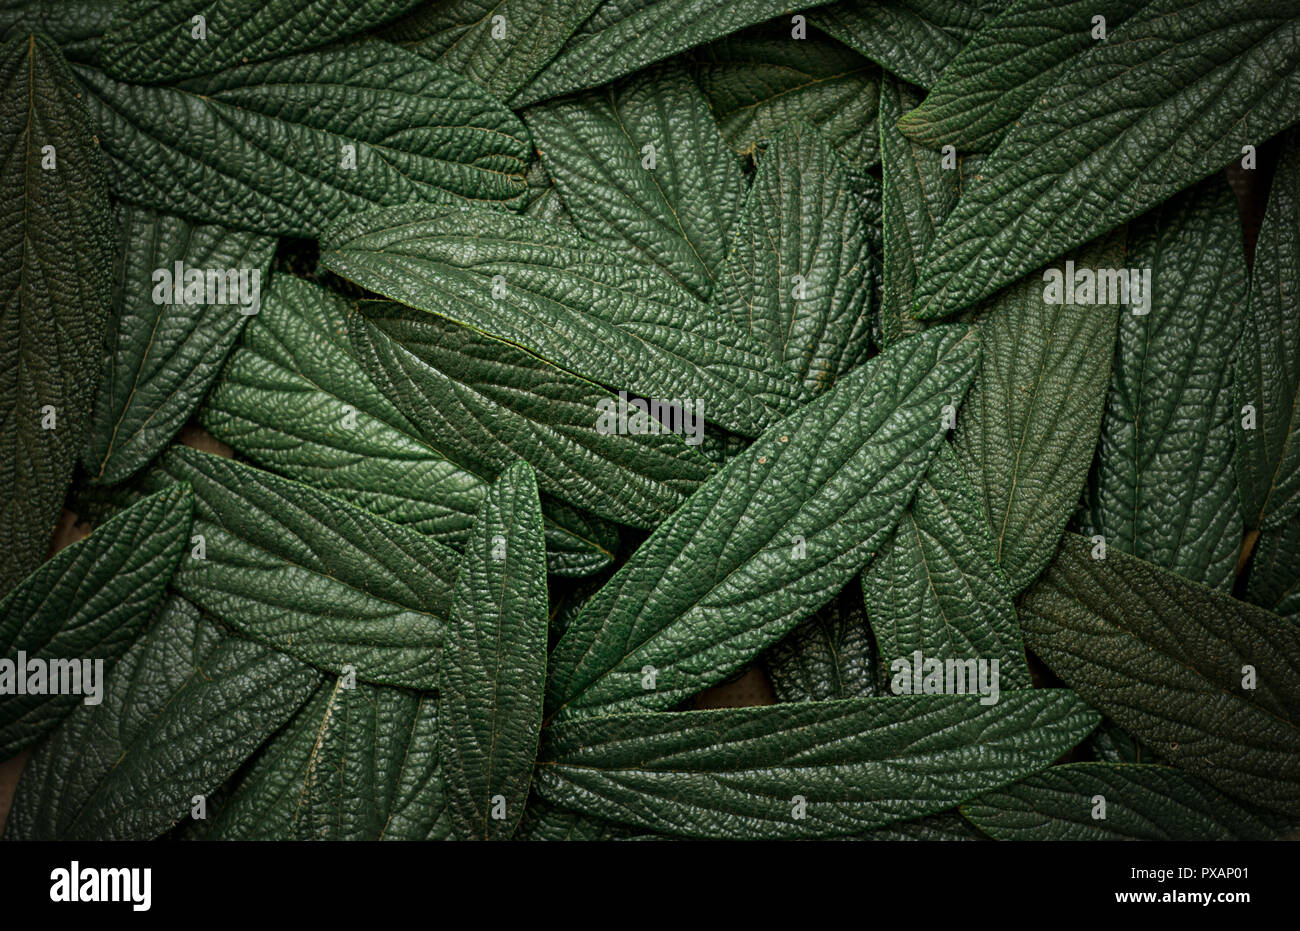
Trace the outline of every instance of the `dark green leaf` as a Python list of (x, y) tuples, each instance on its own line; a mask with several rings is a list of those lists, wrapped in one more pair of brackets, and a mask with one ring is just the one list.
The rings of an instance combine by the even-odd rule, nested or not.
[(879, 694), (876, 670), (876, 653), (859, 584), (854, 580), (837, 597), (801, 623), (764, 654), (764, 664), (777, 699), (782, 702), (826, 700), (869, 697)]
[(1250, 567), (1246, 595), (1251, 602), (1266, 608), (1294, 622), (1300, 622), (1300, 514), (1291, 517), (1282, 527), (1262, 531), (1256, 544), (1254, 557)]

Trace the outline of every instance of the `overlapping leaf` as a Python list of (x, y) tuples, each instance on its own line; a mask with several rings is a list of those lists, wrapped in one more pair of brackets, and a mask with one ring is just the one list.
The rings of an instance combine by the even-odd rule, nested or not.
[(6, 840), (150, 840), (192, 815), (195, 796), (209, 795), (305, 702), (321, 679), (318, 673), (288, 656), (251, 641), (229, 635), (184, 600), (172, 596), (147, 630), (115, 667), (102, 704), (78, 708), (26, 765), (3, 833)]
[(125, 84), (89, 66), (74, 66), (108, 163), (112, 192), (124, 200), (198, 220), (271, 234), (315, 236), (339, 214), (387, 204), (476, 200), (513, 203), (523, 196), (528, 146), (526, 129), (505, 107), (464, 78), (399, 47), (375, 42), (286, 56), (267, 62), (236, 66), (216, 74), (158, 87)]
[(1300, 622), (1300, 515), (1296, 515), (1281, 527), (1262, 531), (1254, 548), (1254, 556), (1250, 566), (1246, 595), (1251, 602), (1266, 608), (1294, 622)]
[[(87, 679), (99, 675), (92, 663), (97, 663), (105, 677), (144, 626), (156, 606), (177, 565), (189, 533), (194, 499), (188, 487), (176, 485), (137, 502), (97, 528), (87, 539), (67, 546), (27, 577), (0, 602), (0, 654), (13, 666), (0, 690), (0, 758), (7, 758), (46, 732), (75, 705), (102, 698), (103, 678)], [(41, 669), (39, 684), (30, 679), (27, 662)], [(18, 653), (25, 654), (26, 663), (19, 662)]]
[(1067, 533), (1048, 572), (1021, 599), (1021, 624), (1028, 647), (1084, 698), (1165, 759), (1244, 801), (1290, 816), (1300, 813), (1300, 637), (1295, 626), (1269, 613), (1131, 556), (1110, 550), (1104, 559), (1094, 559), (1089, 540)]
[(89, 128), (77, 87), (58, 50), (43, 36), (17, 36), (0, 46), (0, 142), (6, 155), (0, 166), (0, 188), (8, 192), (0, 209), (0, 287), (5, 297), (0, 319), (0, 526), (0, 593), (6, 592), (41, 561), (49, 545), (88, 419), (99, 371), (110, 299), (113, 247), (112, 220), (98, 148)]
[(370, 290), (422, 310), (426, 310), (521, 347), (566, 370), (602, 384), (652, 399), (703, 400), (707, 420), (752, 436), (794, 406), (795, 382), (746, 333), (728, 325), (655, 269), (628, 261), (541, 221), (480, 209), (404, 207), (376, 211), (335, 224), (322, 244), (321, 265)]
[(643, 713), (589, 718), (547, 728), (536, 777), (542, 796), (574, 810), (669, 833), (694, 837), (787, 838), (844, 836), (902, 819), (939, 812), (985, 789), (1001, 785), (1041, 769), (1088, 734), (1098, 716), (1067, 690), (1031, 690), (1005, 694), (996, 705), (985, 706), (974, 696), (922, 696), (800, 703), (712, 711)]
[(913, 315), (923, 319), (946, 316), (993, 292), (1046, 262), (1136, 216), (1242, 156), (1243, 145), (1260, 143), (1300, 118), (1300, 0), (1244, 0), (1232, 4), (1210, 0), (1152, 0), (1102, 42), (1078, 58), (1010, 130), (982, 168), (984, 182), (971, 188), (941, 228), (924, 266)]
[(1173, 199), (1130, 226), (1126, 266), (1152, 273), (1144, 313), (1123, 312), (1120, 316), (1118, 345), (1096, 464), (1091, 472), (1081, 533), (1105, 536), (1106, 544), (1216, 588), (1231, 590), (1241, 543), (1241, 518), (1233, 466), (1233, 413), (1230, 360), (1236, 345), (1246, 299), (1247, 275), (1236, 203), (1223, 179), (1214, 178)]
[(817, 395), (866, 358), (870, 333), (871, 259), (866, 219), (855, 201), (844, 166), (817, 130), (798, 120), (780, 133), (761, 160), (712, 301), (713, 308), (736, 327), (747, 330), (801, 381), (803, 400)]
[(101, 38), (108, 30), (119, 0), (0, 0), (0, 35), (6, 38), (33, 33), (42, 33), (59, 46), (65, 57), (71, 61), (93, 63), (97, 56)]
[(453, 597), (451, 619), (441, 665), (439, 731), (448, 810), (455, 835), (464, 839), (509, 839), (522, 818), (537, 753), (545, 685), (548, 624), (546, 578), (536, 478), (526, 463), (520, 462), (508, 468), (490, 489), (467, 543)]
[(567, 209), (583, 236), (633, 260), (655, 264), (700, 300), (708, 300), (727, 254), (730, 238), (746, 194), (740, 159), (727, 147), (699, 90), (684, 69), (661, 67), (591, 93), (535, 106), (525, 112), (525, 119)]
[(459, 554), (427, 537), (303, 485), (219, 457), (177, 447), (166, 453), (162, 467), (171, 478), (191, 482), (195, 496), (194, 533), (204, 538), (200, 557), (193, 548), (181, 561), (173, 586), (198, 606), (251, 637), (328, 671), (345, 675), (349, 666), (358, 680), (422, 689), (436, 688), (438, 664)]
[(859, 571), (891, 531), (942, 440), (942, 405), (960, 403), (978, 362), (975, 338), (965, 328), (943, 327), (908, 340), (860, 367), (829, 392), (778, 423), (726, 465), (665, 521), (575, 619), (551, 655), (547, 714), (567, 708), (586, 713), (665, 708), (724, 678), (827, 601)]
[[(126, 479), (155, 457), (197, 408), (249, 318), (259, 312), (261, 287), (265, 283), (274, 245), (273, 239), (130, 207), (117, 210), (118, 239), (117, 288), (107, 364), (99, 383), (82, 460), (96, 480), (110, 485)], [(166, 282), (174, 282), (176, 303)], [(166, 271), (167, 278), (159, 281), (157, 271)], [(201, 285), (190, 279), (202, 275)], [(183, 272), (177, 281), (177, 262)]]
[(833, 600), (802, 622), (764, 654), (764, 666), (778, 701), (812, 701), (869, 697), (879, 693), (876, 665), (876, 653), (859, 584), (853, 581)]

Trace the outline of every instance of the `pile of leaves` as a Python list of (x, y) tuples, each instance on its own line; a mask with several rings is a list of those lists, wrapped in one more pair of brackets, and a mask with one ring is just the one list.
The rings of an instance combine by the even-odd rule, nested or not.
[[(0, 760), (27, 754), (5, 838), (700, 838), (1049, 839), (1286, 837), (1300, 820), (1300, 128), (1300, 0), (846, 0), (794, 10), (770, 0), (5, 0), (0, 10), (4, 211), (0, 547)], [(100, 698), (16, 684), (30, 667), (103, 660)], [(1268, 198), (1249, 256), (1226, 166)], [(94, 530), (49, 556), (61, 513)]]

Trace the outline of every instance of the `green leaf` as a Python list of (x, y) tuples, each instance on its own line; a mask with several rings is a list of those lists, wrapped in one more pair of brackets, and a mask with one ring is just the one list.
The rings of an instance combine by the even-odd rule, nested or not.
[(575, 374), (650, 399), (702, 400), (708, 420), (752, 436), (795, 405), (795, 381), (747, 335), (720, 320), (654, 268), (632, 262), (540, 221), (489, 210), (434, 209), (423, 207), (379, 210), (335, 224), (322, 242), (321, 265), (371, 291), (451, 320), (517, 346)]
[(1202, 0), (1154, 0), (1073, 63), (1019, 120), (982, 167), (983, 182), (973, 187), (943, 224), (926, 260), (913, 314), (922, 320), (948, 315), (969, 305), (1074, 247), (1114, 228), (1242, 156), (1242, 144), (1258, 144), (1300, 118), (1300, 0), (1242, 0), (1233, 4)]
[(1165, 759), (1252, 804), (1292, 816), (1300, 812), (1300, 642), (1295, 627), (1272, 614), (1126, 554), (1110, 550), (1104, 559), (1092, 559), (1090, 541), (1067, 533), (1048, 572), (1022, 598), (1020, 618), (1028, 647), (1084, 698)]
[[(589, 19), (566, 41), (555, 58), (511, 101), (517, 107), (606, 83), (691, 48), (790, 11), (785, 0), (604, 0)], [(787, 36), (791, 28), (787, 19), (777, 24)], [(826, 0), (814, 0), (813, 6)]]
[(1233, 466), (1233, 410), (1230, 360), (1237, 342), (1247, 290), (1247, 273), (1236, 199), (1222, 178), (1214, 178), (1174, 198), (1130, 226), (1126, 266), (1152, 271), (1146, 314), (1123, 312), (1120, 317), (1118, 345), (1098, 455), (1090, 477), (1081, 533), (1104, 536), (1108, 545), (1224, 591), (1232, 589), (1241, 542), (1241, 518)]
[(960, 403), (977, 365), (977, 341), (966, 328), (943, 327), (904, 342), (860, 367), (828, 392), (777, 424), (723, 467), (668, 518), (591, 601), (557, 644), (549, 663), (548, 716), (566, 707), (586, 714), (668, 707), (725, 678), (835, 595), (866, 564), (897, 521), (942, 440), (941, 406)]
[(426, 3), (380, 32), (384, 38), (405, 44), (420, 54), (469, 78), (501, 100), (508, 100), (554, 58), (566, 41), (599, 4), (601, 0), (445, 0), (437, 3)]
[(1246, 596), (1251, 602), (1274, 612), (1294, 622), (1300, 623), (1300, 515), (1295, 515), (1279, 528), (1265, 530), (1260, 533), (1247, 581)]
[(522, 461), (510, 466), (493, 485), (477, 519), (461, 564), (441, 666), (439, 732), (448, 809), (454, 834), (461, 839), (508, 840), (523, 816), (538, 745), (545, 685), (548, 620), (546, 578), (537, 483), (531, 468)]
[(864, 171), (879, 161), (876, 115), (881, 79), (880, 67), (812, 29), (804, 40), (793, 41), (780, 23), (755, 27), (707, 45), (692, 55), (692, 72), (726, 141), (738, 152), (750, 155), (792, 121), (800, 118), (815, 127), (847, 164)]
[(58, 50), (44, 37), (31, 35), (14, 38), (0, 48), (0, 144), (6, 154), (0, 168), (0, 190), (7, 192), (0, 233), (0, 290), (5, 295), (0, 320), (0, 483), (4, 498), (0, 506), (0, 593), (7, 592), (38, 565), (47, 552), (85, 430), (100, 366), (110, 298), (113, 255), (112, 222), (98, 148), (91, 135), (76, 84)]
[(883, 669), (901, 658), (910, 664), (914, 651), (937, 661), (983, 659), (999, 661), (1000, 682), (1008, 689), (1030, 688), (1031, 682), (1009, 587), (994, 559), (994, 547), (978, 497), (952, 447), (944, 443), (918, 488), (916, 498), (862, 577), (864, 597)]
[[(539, 790), (546, 799), (574, 810), (674, 834), (698, 837), (791, 839), (840, 836), (941, 810), (1041, 769), (1080, 740), (1097, 724), (1097, 715), (1066, 690), (1030, 690), (1004, 694), (996, 705), (986, 706), (973, 696), (916, 696), (799, 703), (711, 711), (642, 713), (583, 719), (546, 728), (537, 774)], [(794, 816), (801, 797), (805, 805), (802, 819)]]
[(523, 197), (528, 133), (514, 115), (469, 81), (399, 47), (374, 42), (249, 64), (163, 88), (124, 84), (91, 67), (75, 66), (109, 164), (113, 193), (124, 200), (198, 220), (271, 234), (315, 237), (339, 214), (385, 204), (474, 200), (514, 202)]
[(821, 393), (867, 357), (870, 332), (871, 258), (866, 219), (855, 201), (847, 175), (837, 155), (815, 129), (798, 120), (781, 132), (761, 160), (712, 302), (716, 312), (753, 336), (800, 379), (803, 400)]
[[(964, 804), (961, 812), (997, 840), (1040, 841), (1156, 840), (1190, 841), (1280, 840), (1278, 827), (1222, 794), (1203, 781), (1171, 767), (1140, 764), (1081, 763), (1054, 767)], [(1098, 804), (1104, 804), (1104, 817), (1097, 818)]]
[(379, 389), (413, 424), (417, 435), (470, 471), (485, 478), (499, 475), (518, 457), (535, 465), (543, 489), (610, 519), (648, 528), (672, 512), (711, 470), (702, 455), (688, 447), (682, 437), (672, 434), (622, 434), (604, 428), (604, 411), (617, 409), (617, 399), (600, 387), (554, 367), (521, 350), (435, 316), (388, 302), (375, 302), (353, 320), (352, 337), (360, 362)]
[(870, 697), (879, 693), (876, 671), (876, 653), (859, 584), (853, 581), (831, 601), (802, 622), (764, 654), (764, 665), (777, 699), (782, 702), (827, 700)]
[[(488, 487), (486, 477), (465, 470), (422, 439), (422, 434), (376, 387), (353, 354), (347, 331), (357, 325), (354, 305), (327, 289), (286, 275), (276, 275), (259, 314), (253, 318), (202, 413), (203, 425), (219, 439), (266, 467), (459, 548)], [(553, 571), (571, 575), (595, 571), (609, 564), (618, 543), (614, 527), (548, 500), (545, 506), (547, 538)]]
[(964, 151), (985, 152), (994, 148), (1005, 134), (1034, 102), (1046, 94), (1078, 57), (1103, 40), (1094, 37), (1094, 16), (1104, 16), (1107, 31), (1115, 30), (1141, 5), (1143, 0), (1018, 0), (983, 25), (951, 62), (918, 109), (905, 115), (898, 124), (906, 137), (936, 150), (946, 143)]
[[(110, 485), (125, 480), (157, 456), (197, 408), (250, 316), (258, 312), (260, 286), (266, 279), (275, 246), (273, 239), (125, 206), (117, 210), (119, 241), (113, 323), (110, 327), (110, 349), (93, 408), (82, 459), (94, 480)], [(161, 287), (154, 275), (160, 269), (174, 277), (178, 261), (186, 272), (213, 273), (213, 290), (173, 303), (155, 300)], [(184, 275), (174, 282), (178, 295), (185, 295)], [(240, 303), (245, 296), (252, 296), (251, 304)]]
[(835, 4), (813, 13), (812, 23), (902, 79), (925, 88), (935, 86), (940, 75), (969, 39), (1000, 6), (999, 0), (855, 0)]
[[(212, 72), (243, 63), (261, 61), (333, 42), (388, 20), (415, 6), (420, 0), (274, 0), (121, 0), (110, 30), (102, 45), (101, 59), (106, 70), (120, 79), (143, 83), (161, 83)], [(196, 35), (195, 17), (203, 19), (203, 34)]]
[(79, 707), (36, 753), (23, 771), (5, 829), (5, 840), (150, 840), (190, 816), (193, 796), (210, 794), (308, 699), (321, 677), (313, 669), (262, 645), (227, 634), (181, 598), (171, 597), (147, 630), (115, 667), (100, 705)]
[(438, 704), (432, 693), (357, 683), (348, 688), (341, 677), (322, 683), (311, 700), (258, 752), (212, 819), (205, 837), (221, 840), (442, 840), (449, 836), (438, 757)]
[[(1051, 559), (1055, 544), (1077, 504), (1096, 448), (1110, 376), (1119, 307), (1045, 302), (1042, 281), (1030, 276), (992, 301), (980, 330), (982, 362), (980, 374), (957, 426), (958, 448), (983, 501), (995, 542), (995, 555), (1016, 594), (1029, 584)], [(1085, 248), (1071, 257), (1080, 268), (1116, 268), (1124, 264), (1121, 236)]]
[(744, 201), (746, 186), (739, 157), (729, 149), (718, 131), (707, 102), (685, 70), (658, 68), (591, 93), (531, 107), (524, 116), (546, 166), (580, 232), (590, 240), (632, 260), (655, 264), (699, 300), (708, 300), (727, 254), (729, 239)]
[[(1237, 476), (1246, 527), (1276, 529), (1300, 511), (1300, 328), (1295, 325), (1300, 312), (1300, 161), (1300, 131), (1293, 130), (1286, 135), (1256, 245), (1248, 305), (1235, 362)], [(1252, 429), (1246, 429), (1248, 404), (1253, 410)]]
[(944, 156), (910, 143), (897, 129), (899, 118), (916, 106), (917, 98), (907, 85), (886, 73), (881, 82), (879, 113), (881, 162), (882, 166), (883, 272), (884, 283), (881, 312), (882, 341), (887, 345), (924, 328), (924, 324), (911, 318), (911, 309), (921, 263), (933, 240), (935, 229), (954, 208), (961, 192), (962, 171), (943, 168)]
[[(155, 608), (178, 563), (190, 529), (194, 498), (187, 487), (177, 485), (139, 501), (107, 521), (86, 539), (67, 546), (18, 584), (0, 603), (0, 655), (8, 669), (0, 668), (0, 694), (0, 759), (6, 759), (45, 733), (78, 704), (94, 702), (93, 689), (103, 690), (105, 673), (132, 643)], [(38, 693), (32, 691), (26, 666), (35, 662), (42, 666)], [(56, 675), (64, 685), (56, 689)]]
[(0, 0), (0, 36), (7, 38), (34, 33), (42, 33), (59, 46), (65, 57), (70, 61), (93, 63), (97, 57), (101, 38), (108, 29), (119, 0)]
[(349, 665), (361, 681), (425, 689), (436, 688), (438, 664), (459, 554), (437, 542), (323, 493), (221, 457), (174, 446), (161, 460), (167, 476), (192, 483), (196, 499), (194, 533), (203, 536), (202, 559), (192, 551), (181, 563), (173, 583), (176, 590), (213, 615), (251, 637), (299, 659), (341, 675)]
[(857, 839), (872, 841), (938, 841), (942, 842), (987, 840), (974, 826), (954, 810), (918, 818), (896, 822), (860, 835)]
[(523, 821), (515, 835), (515, 839), (531, 841), (606, 841), (627, 839), (636, 833), (635, 829), (554, 806), (542, 799), (534, 792), (530, 798)]

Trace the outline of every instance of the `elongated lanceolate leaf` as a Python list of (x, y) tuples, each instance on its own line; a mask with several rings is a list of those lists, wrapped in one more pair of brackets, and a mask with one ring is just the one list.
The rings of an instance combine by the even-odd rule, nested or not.
[(375, 42), (293, 55), (160, 87), (125, 84), (91, 67), (75, 66), (107, 160), (113, 194), (130, 202), (203, 221), (271, 234), (315, 237), (338, 215), (384, 204), (475, 200), (513, 202), (523, 195), (528, 146), (526, 129), (507, 109), (467, 80), (399, 47)]
[(780, 133), (761, 160), (711, 304), (717, 313), (738, 328), (747, 330), (800, 381), (804, 400), (822, 392), (867, 357), (870, 332), (871, 258), (866, 219), (855, 201), (847, 175), (837, 155), (813, 127), (797, 121)]
[(705, 100), (688, 73), (680, 68), (662, 68), (645, 72), (595, 92), (531, 107), (524, 116), (565, 205), (584, 236), (632, 260), (656, 265), (700, 300), (708, 300), (727, 254), (731, 234), (744, 202), (746, 186), (739, 157), (726, 146)]
[[(958, 448), (983, 501), (993, 535), (997, 560), (1009, 579), (1013, 595), (1027, 586), (1050, 560), (1055, 544), (1076, 506), (1096, 448), (1110, 375), (1118, 315), (1128, 309), (1113, 305), (1046, 303), (1044, 281), (1033, 275), (991, 301), (980, 329), (982, 368), (957, 426)], [(1083, 269), (1118, 268), (1126, 264), (1120, 236), (1073, 254), (1076, 276)], [(1072, 267), (1061, 262), (1055, 270), (1062, 275)]]
[(149, 619), (176, 567), (189, 534), (194, 499), (188, 487), (177, 485), (141, 500), (102, 524), (85, 540), (68, 545), (24, 580), (0, 602), (0, 758), (7, 758), (43, 734), (76, 705), (102, 699), (104, 679)]
[(441, 664), (439, 733), (449, 815), (455, 833), (460, 839), (509, 839), (522, 818), (537, 753), (545, 685), (548, 622), (546, 577), (537, 484), (530, 466), (520, 461), (506, 470), (490, 489), (467, 543), (453, 597), (451, 619)]
[(1097, 459), (1090, 478), (1081, 533), (1105, 536), (1107, 544), (1216, 588), (1231, 590), (1241, 543), (1241, 521), (1233, 462), (1233, 412), (1230, 359), (1236, 346), (1246, 300), (1247, 274), (1236, 200), (1221, 178), (1211, 178), (1130, 225), (1127, 267), (1152, 271), (1144, 314), (1121, 312), (1117, 350)]
[(92, 137), (76, 84), (58, 50), (45, 37), (18, 36), (0, 46), (0, 144), (5, 154), (0, 166), (0, 190), (7, 192), (0, 210), (0, 290), (5, 295), (0, 317), (0, 523), (0, 593), (6, 592), (41, 561), (47, 551), (86, 428), (100, 366), (111, 290), (113, 252), (112, 223), (98, 147)]
[(1261, 143), (1300, 118), (1300, 0), (1240, 0), (1155, 0), (1077, 59), (1009, 131), (982, 168), (983, 183), (973, 186), (940, 229), (923, 270), (913, 315), (926, 320), (958, 311), (1067, 251), (1148, 210), (1178, 191), (1242, 157), (1243, 145)]
[(1099, 717), (1066, 690), (1030, 690), (1003, 694), (996, 705), (981, 705), (979, 697), (946, 695), (856, 699), (695, 712), (662, 712), (596, 717), (547, 728), (537, 775), (541, 795), (565, 807), (651, 829), (693, 837), (804, 838), (848, 835), (905, 818), (941, 811), (976, 794), (1041, 769), (1088, 734)]
[(1243, 515), (1247, 527), (1276, 529), (1300, 511), (1300, 326), (1297, 322), (1300, 317), (1300, 130), (1291, 130), (1283, 139), (1283, 147), (1255, 250), (1248, 305), (1235, 362), (1237, 472)]
[(1300, 631), (1275, 615), (1113, 549), (1102, 559), (1094, 559), (1091, 541), (1068, 533), (1047, 573), (1023, 598), (1019, 609), (1027, 646), (1085, 699), (1162, 757), (1245, 802), (1291, 816), (1300, 813)]
[(893, 528), (943, 438), (942, 406), (960, 403), (977, 365), (977, 341), (966, 328), (946, 327), (906, 341), (860, 367), (829, 392), (778, 423), (728, 463), (669, 517), (589, 603), (557, 644), (549, 663), (548, 716), (567, 708), (586, 714), (668, 707), (721, 680), (830, 599), (866, 564)]
[(150, 840), (192, 815), (195, 796), (208, 796), (300, 707), (321, 679), (318, 673), (288, 656), (251, 641), (229, 635), (185, 601), (174, 596), (167, 601), (146, 632), (115, 667), (101, 705), (79, 707), (49, 741), (43, 744), (24, 769), (4, 833), (5, 840)]
[(115, 285), (117, 289), (107, 363), (96, 397), (82, 461), (96, 480), (110, 485), (128, 478), (156, 456), (195, 411), (249, 318), (258, 312), (275, 243), (270, 238), (210, 225), (194, 224), (179, 218), (129, 206), (117, 210), (119, 248)]
[(1054, 767), (964, 804), (960, 810), (986, 833), (998, 840), (1066, 841), (1103, 840), (1279, 840), (1278, 826), (1229, 798), (1201, 780), (1172, 767), (1142, 764), (1081, 763)]
[(441, 840), (449, 837), (438, 755), (438, 705), (434, 694), (355, 682), (349, 687), (341, 677), (324, 681), (288, 724), (260, 749), (208, 826), (204, 838), (224, 840)]
[(423, 689), (436, 688), (438, 664), (458, 558), (455, 551), (411, 530), (308, 487), (217, 456), (175, 446), (163, 458), (163, 468), (172, 478), (192, 483), (196, 499), (194, 533), (203, 536), (202, 546), (183, 557), (173, 585), (200, 607), (254, 639), (339, 675), (351, 670), (359, 680)]
[(764, 654), (764, 666), (776, 697), (780, 702), (826, 700), (869, 697), (879, 694), (876, 653), (859, 584), (854, 580), (837, 597), (802, 622)]
[(656, 270), (636, 264), (540, 221), (481, 209), (438, 209), (419, 206), (376, 211), (335, 224), (322, 243), (321, 265), (361, 286), (408, 305), (437, 314), (523, 348), (560, 367), (599, 383), (652, 399), (702, 400), (707, 420), (751, 436), (795, 406), (795, 381), (747, 335), (714, 315)]

